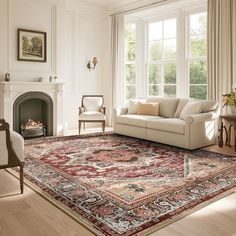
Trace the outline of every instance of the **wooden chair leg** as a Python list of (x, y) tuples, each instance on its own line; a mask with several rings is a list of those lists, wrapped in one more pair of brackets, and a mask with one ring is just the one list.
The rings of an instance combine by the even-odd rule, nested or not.
[(79, 120), (79, 134), (80, 136), (81, 126), (81, 122)]
[(23, 174), (23, 165), (20, 165), (20, 186), (21, 194), (23, 194), (24, 188)]
[(103, 121), (102, 124), (102, 131), (105, 132), (105, 121)]
[(83, 122), (83, 125), (85, 131), (85, 122)]

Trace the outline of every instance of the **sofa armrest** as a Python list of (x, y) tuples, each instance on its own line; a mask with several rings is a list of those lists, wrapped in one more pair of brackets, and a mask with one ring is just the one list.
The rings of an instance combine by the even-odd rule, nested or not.
[(113, 116), (118, 117), (116, 116), (123, 115), (127, 114), (128, 110), (128, 108), (127, 107), (124, 107), (120, 108), (113, 108), (113, 113), (112, 111), (113, 115)]
[(208, 120), (212, 120), (216, 119), (218, 115), (217, 114), (216, 112), (208, 112), (206, 113), (202, 113), (188, 116), (185, 121), (188, 123), (194, 123), (203, 122)]
[(123, 115), (127, 114), (128, 110), (129, 109), (124, 107), (122, 108), (113, 108), (112, 113), (112, 124), (114, 131), (115, 129), (116, 120), (117, 116), (122, 115)]

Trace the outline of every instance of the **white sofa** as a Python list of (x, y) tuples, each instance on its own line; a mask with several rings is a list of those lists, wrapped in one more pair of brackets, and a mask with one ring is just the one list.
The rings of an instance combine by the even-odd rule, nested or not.
[[(122, 108), (117, 108), (113, 109), (113, 120), (112, 118), (114, 132), (118, 134), (135, 137), (171, 145), (184, 148), (191, 150), (210, 145), (215, 143), (216, 139), (218, 111), (218, 103), (214, 101), (208, 101), (188, 99), (155, 97), (150, 97), (146, 99), (136, 99), (130, 100), (128, 107)], [(139, 101), (149, 103), (159, 103), (159, 115), (149, 115), (137, 114), (137, 107)]]

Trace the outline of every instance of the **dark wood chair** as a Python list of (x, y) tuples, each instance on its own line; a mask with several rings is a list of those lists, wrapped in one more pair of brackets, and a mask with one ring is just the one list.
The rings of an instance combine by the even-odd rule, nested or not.
[(9, 131), (9, 125), (4, 119), (0, 119), (0, 148), (1, 152), (0, 157), (0, 169), (4, 169), (19, 166), (20, 168), (20, 188), (22, 194), (23, 192), (23, 177), (24, 157), (24, 140), (21, 135), (13, 131)]
[(95, 122), (93, 123), (101, 122), (102, 124), (102, 131), (105, 132), (105, 119), (106, 121), (105, 113), (106, 109), (104, 106), (104, 99), (103, 95), (84, 95), (82, 96), (81, 107), (79, 107), (79, 121), (78, 119), (79, 125), (79, 133), (80, 135), (81, 128), (81, 124), (84, 123), (84, 127), (86, 122)]

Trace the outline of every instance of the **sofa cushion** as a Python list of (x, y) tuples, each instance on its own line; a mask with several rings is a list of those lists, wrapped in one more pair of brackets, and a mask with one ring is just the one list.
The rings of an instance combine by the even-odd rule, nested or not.
[(181, 113), (180, 114), (179, 118), (185, 120), (186, 120), (187, 117), (191, 115), (198, 114), (201, 112), (201, 102), (191, 101), (189, 101), (184, 107)]
[(161, 118), (161, 117), (156, 116), (140, 115), (129, 114), (127, 115), (121, 115), (116, 118), (116, 123), (124, 124), (134, 126), (142, 127), (146, 128), (147, 126), (147, 121), (149, 120)]
[(157, 103), (159, 103), (159, 116), (169, 118), (173, 117), (175, 112), (176, 112), (177, 107), (179, 102), (179, 98), (173, 98), (155, 97), (149, 97), (146, 102)]
[(138, 102), (137, 114), (142, 115), (158, 116), (159, 114), (159, 103), (148, 103)]
[(185, 121), (182, 120), (178, 118), (169, 118), (167, 119), (157, 119), (151, 120), (147, 122), (147, 128), (152, 129), (158, 130), (175, 133), (184, 134), (185, 128)]
[(138, 102), (144, 102), (147, 100), (145, 99), (130, 99), (128, 103), (128, 114), (137, 114)]

